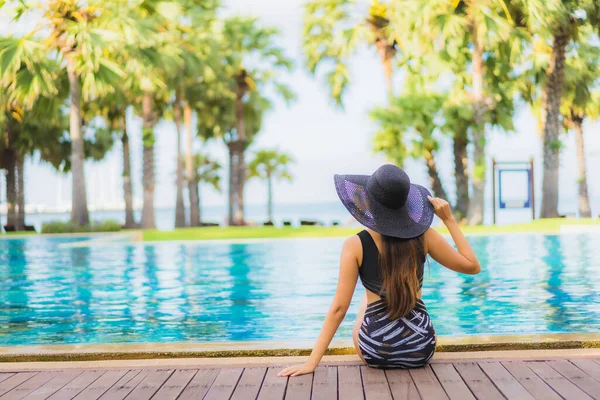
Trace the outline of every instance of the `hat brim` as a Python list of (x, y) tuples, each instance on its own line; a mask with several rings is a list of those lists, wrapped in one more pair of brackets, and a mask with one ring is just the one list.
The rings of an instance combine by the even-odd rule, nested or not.
[(406, 203), (403, 207), (395, 209), (384, 206), (372, 197), (367, 190), (367, 182), (370, 176), (366, 175), (335, 175), (334, 180), (337, 193), (342, 203), (354, 218), (364, 226), (383, 235), (406, 239), (417, 237), (425, 233), (432, 223), (435, 213), (432, 205), (427, 197), (431, 194), (425, 187), (415, 184), (411, 184)]

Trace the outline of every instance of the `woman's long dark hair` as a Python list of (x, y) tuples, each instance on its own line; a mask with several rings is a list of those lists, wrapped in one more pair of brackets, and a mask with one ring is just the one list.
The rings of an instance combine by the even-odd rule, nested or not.
[(426, 257), (424, 246), (424, 235), (419, 236), (411, 239), (401, 239), (388, 236), (382, 235), (382, 247), (380, 253), (379, 260), (383, 281), (382, 292), (385, 296), (386, 305), (392, 319), (404, 317), (410, 313), (416, 305), (417, 297), (420, 287), (418, 275), (418, 271), (424, 264)]

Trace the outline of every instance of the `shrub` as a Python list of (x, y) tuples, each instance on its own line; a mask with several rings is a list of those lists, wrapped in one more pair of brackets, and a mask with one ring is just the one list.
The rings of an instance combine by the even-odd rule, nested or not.
[(107, 220), (103, 221), (93, 221), (90, 225), (80, 226), (76, 226), (70, 222), (54, 221), (43, 223), (42, 228), (42, 233), (45, 234), (78, 233), (101, 232), (115, 232), (121, 230), (121, 225), (119, 222), (112, 220)]
[(92, 231), (95, 232), (116, 232), (121, 230), (121, 225), (119, 222), (112, 220), (106, 220), (102, 221), (97, 221), (92, 223)]

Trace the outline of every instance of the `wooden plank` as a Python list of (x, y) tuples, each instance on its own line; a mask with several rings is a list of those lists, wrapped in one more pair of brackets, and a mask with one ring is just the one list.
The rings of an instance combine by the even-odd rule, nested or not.
[(364, 395), (360, 370), (360, 366), (338, 366), (338, 386), (339, 398), (342, 399), (355, 400), (364, 399)]
[(134, 370), (129, 372), (114, 385), (106, 392), (99, 399), (106, 400), (120, 400), (125, 398), (131, 391), (135, 389), (139, 384), (149, 373), (149, 371), (139, 370)]
[(422, 368), (414, 369), (410, 369), (410, 374), (415, 384), (420, 396), (424, 399), (448, 399), (448, 397), (440, 383), (429, 365), (427, 365)]
[(514, 378), (531, 394), (537, 399), (547, 400), (560, 400), (561, 398), (551, 387), (538, 376), (522, 361), (503, 361), (501, 363)]
[(267, 371), (260, 390), (258, 398), (260, 400), (279, 400), (283, 399), (288, 382), (289, 378), (281, 377), (276, 376), (281, 370), (281, 368), (276, 368), (270, 367)]
[(312, 393), (311, 400), (329, 400), (337, 398), (337, 367), (327, 366), (318, 366), (314, 373)]
[(156, 399), (167, 400), (176, 399), (181, 393), (194, 376), (198, 370), (183, 369), (185, 370), (177, 370), (171, 375), (154, 396)]
[(20, 372), (22, 373), (17, 373), (0, 383), (0, 396), (1, 396), (35, 376), (38, 372)]
[(122, 378), (128, 373), (128, 370), (109, 370), (74, 398), (76, 400), (94, 400), (99, 398)]
[(93, 370), (85, 370), (85, 371), (72, 380), (51, 396), (48, 398), (51, 400), (70, 400), (85, 389), (91, 384), (95, 381), (107, 371)]
[(526, 388), (521, 385), (499, 362), (480, 362), (479, 365), (481, 368), (500, 391), (508, 400), (513, 399), (534, 400), (534, 397), (528, 392)]
[(476, 363), (466, 362), (468, 363), (457, 363), (453, 364), (460, 375), (472, 392), (477, 398), (483, 398), (487, 400), (503, 400), (504, 397), (498, 390)]
[(310, 400), (311, 395), (313, 378), (313, 374), (300, 375), (302, 376), (290, 377), (289, 379), (285, 396), (285, 400)]
[(598, 381), (600, 381), (600, 365), (589, 359), (580, 359), (576, 360), (570, 360), (571, 364), (572, 363), (589, 375), (594, 378)]
[(43, 385), (26, 397), (27, 400), (39, 400), (46, 399), (59, 390), (78, 376), (84, 371), (81, 370), (69, 370), (58, 373), (57, 376), (52, 379)]
[(15, 375), (14, 373), (0, 373), (0, 382), (1, 382)]
[(201, 369), (196, 373), (192, 379), (185, 388), (177, 400), (191, 400), (202, 399), (208, 391), (218, 374), (219, 370), (217, 369), (210, 369)]
[(548, 361), (547, 364), (574, 384), (585, 392), (594, 399), (600, 399), (600, 382), (597, 381), (578, 368), (567, 360), (554, 360), (552, 361)]
[(243, 368), (227, 368), (225, 369), (221, 369), (219, 373), (205, 397), (204, 400), (216, 400), (229, 399), (233, 392), (238, 382), (243, 371)]
[(526, 362), (527, 366), (550, 386), (561, 396), (566, 399), (577, 399), (588, 400), (592, 398), (568, 380), (553, 369), (543, 361), (537, 362)]
[(233, 400), (237, 400), (250, 399), (255, 400), (257, 397), (268, 368), (260, 367), (256, 367), (254, 368), (245, 368), (231, 398)]
[(475, 400), (475, 398), (452, 364), (436, 364), (434, 365), (430, 365), (449, 398), (452, 399), (470, 399)]
[(396, 370), (389, 370), (385, 371), (387, 380), (390, 388), (391, 393), (394, 399), (413, 400), (418, 400), (421, 398), (408, 370), (394, 369)]
[(392, 397), (385, 373), (383, 370), (370, 368), (365, 366), (361, 366), (361, 373), (366, 400), (392, 400)]
[(5, 400), (12, 400), (21, 399), (36, 390), (41, 386), (56, 376), (58, 374), (55, 372), (47, 371), (45, 372), (41, 372), (11, 390), (0, 397), (0, 399)]
[(131, 392), (126, 398), (129, 400), (146, 400), (151, 398), (161, 387), (172, 374), (175, 371), (171, 369), (158, 369), (150, 372)]

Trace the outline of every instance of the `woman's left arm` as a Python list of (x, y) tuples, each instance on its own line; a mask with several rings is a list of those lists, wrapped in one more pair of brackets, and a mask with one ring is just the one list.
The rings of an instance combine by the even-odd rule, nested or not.
[(302, 365), (287, 368), (280, 372), (278, 376), (295, 376), (312, 373), (316, 368), (332, 340), (339, 326), (343, 320), (350, 305), (357, 281), (358, 277), (358, 263), (357, 252), (361, 247), (359, 236), (354, 236), (345, 240), (342, 250), (340, 265), (339, 279), (334, 299), (325, 319), (322, 329), (314, 348), (308, 360)]

